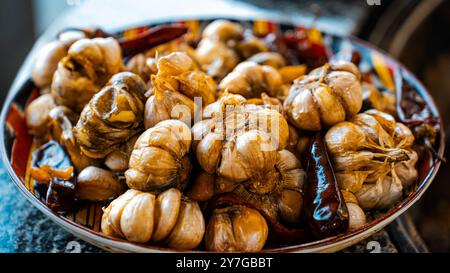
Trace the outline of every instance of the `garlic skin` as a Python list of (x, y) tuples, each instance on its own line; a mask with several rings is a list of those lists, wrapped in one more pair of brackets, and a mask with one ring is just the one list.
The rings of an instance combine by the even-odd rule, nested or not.
[(349, 62), (340, 62), (327, 64), (312, 71), (307, 75), (296, 80), (290, 89), (288, 96), (284, 102), (284, 107), (290, 122), (295, 126), (300, 129), (315, 131), (321, 130), (324, 127), (331, 126), (344, 120), (348, 119), (359, 112), (362, 106), (362, 94), (360, 80), (360, 74), (356, 66)]
[(227, 91), (234, 94), (239, 94), (246, 98), (251, 98), (260, 97), (263, 92), (267, 93), (272, 97), (277, 97), (282, 96), (282, 86), (283, 82), (281, 76), (275, 68), (265, 65), (260, 65), (254, 62), (246, 61), (236, 66), (233, 71), (226, 76), (219, 84), (219, 88), (222, 92)]
[(279, 69), (287, 65), (287, 62), (281, 54), (277, 52), (262, 52), (255, 54), (248, 58), (247, 61), (254, 62), (260, 65), (266, 65), (271, 66), (276, 69)]
[(51, 87), (51, 91), (58, 105), (63, 105), (70, 108), (77, 113), (81, 112), (86, 104), (87, 104), (94, 94), (98, 92), (111, 76), (123, 70), (122, 56), (120, 47), (117, 41), (112, 38), (96, 38), (92, 39), (82, 39), (77, 41), (71, 45), (66, 56), (58, 63), (57, 69), (53, 77), (53, 81)]
[(172, 188), (165, 191), (156, 196), (151, 193), (142, 192), (131, 189), (126, 192), (110, 203), (108, 207), (104, 209), (101, 225), (102, 232), (107, 235), (117, 237), (124, 238), (132, 242), (142, 243), (153, 242), (160, 242), (167, 247), (179, 249), (192, 249), (197, 247), (201, 243), (205, 230), (205, 225), (203, 216), (197, 203), (195, 202), (183, 199), (180, 191)]
[(226, 208), (214, 210), (213, 214), (208, 224), (205, 236), (205, 245), (207, 250), (219, 252), (254, 252), (262, 250), (268, 237), (268, 226), (263, 216), (258, 211), (242, 206), (232, 206)]
[(192, 132), (194, 139), (192, 146), (199, 164), (206, 172), (216, 176), (216, 192), (222, 193), (227, 192), (235, 193), (276, 219), (280, 219), (290, 224), (296, 224), (299, 219), (303, 198), (301, 190), (305, 175), (304, 171), (301, 169), (299, 160), (290, 152), (286, 150), (289, 136), (289, 128), (285, 119), (278, 111), (254, 105), (246, 104), (246, 100), (242, 96), (226, 93), (217, 101), (204, 109), (204, 116), (212, 118), (202, 120), (194, 125)]
[(126, 182), (130, 188), (145, 191), (161, 191), (172, 186), (183, 190), (189, 180), (189, 176), (192, 166), (188, 154), (192, 139), (189, 127), (182, 122), (177, 120), (165, 120), (144, 132), (138, 139), (131, 154), (128, 170), (125, 172)]
[(79, 120), (74, 130), (75, 137), (83, 153), (92, 158), (103, 158), (116, 149), (123, 143), (127, 141), (142, 129), (145, 96), (144, 94), (146, 90), (145, 84), (140, 77), (130, 72), (123, 72), (113, 76), (105, 87), (92, 98), (83, 110)]
[(329, 129), (325, 137), (326, 142), (333, 161), (337, 180), (341, 190), (347, 190), (355, 194), (362, 209), (369, 210), (374, 208), (381, 209), (387, 209), (403, 196), (403, 190), (408, 187), (417, 179), (418, 175), (415, 165), (418, 159), (417, 153), (412, 148), (414, 137), (411, 131), (404, 125), (396, 121), (391, 115), (375, 110), (370, 110), (355, 116), (348, 122), (342, 122)]

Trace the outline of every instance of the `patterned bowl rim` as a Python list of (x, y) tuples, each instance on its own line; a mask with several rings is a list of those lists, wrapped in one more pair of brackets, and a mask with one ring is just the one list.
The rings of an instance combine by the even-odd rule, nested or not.
[[(180, 252), (203, 253), (209, 252), (202, 250), (180, 250), (142, 244), (131, 243), (125, 240), (111, 237), (95, 231), (58, 214), (50, 209), (27, 189), (13, 169), (7, 153), (5, 140), (6, 126), (6, 117), (13, 102), (29, 80), (21, 82), (17, 89), (14, 84), (9, 92), (1, 113), (0, 126), (0, 151), (5, 168), (14, 183), (25, 197), (44, 214), (67, 231), (80, 238), (92, 244), (109, 251), (118, 252)], [(360, 229), (335, 236), (307, 243), (261, 250), (261, 252), (327, 252), (340, 250), (370, 236), (383, 228), (394, 220), (420, 199), (435, 177), (442, 162), (438, 160), (430, 166), (426, 175), (415, 191), (410, 194), (394, 207), (387, 212), (377, 217)], [(424, 86), (410, 71), (384, 51), (367, 42), (353, 36), (347, 37), (355, 44), (367, 49), (380, 53), (390, 64), (395, 65), (402, 77), (406, 79), (415, 86), (416, 90), (422, 97), (435, 116), (441, 117), (434, 100)], [(445, 146), (445, 133), (442, 119), (440, 117), (440, 143), (438, 151), (438, 156), (443, 157)], [(207, 17), (203, 18), (178, 18), (164, 21), (164, 23), (175, 22), (182, 20), (197, 20), (201, 21), (219, 19), (215, 17)], [(262, 18), (235, 18), (230, 16), (219, 18), (242, 21), (243, 22)], [(273, 19), (272, 22), (298, 27), (303, 25)], [(149, 23), (155, 25), (163, 23), (158, 21), (153, 21)], [(345, 38), (339, 35), (331, 34), (336, 37)], [(326, 31), (320, 32), (328, 34)]]

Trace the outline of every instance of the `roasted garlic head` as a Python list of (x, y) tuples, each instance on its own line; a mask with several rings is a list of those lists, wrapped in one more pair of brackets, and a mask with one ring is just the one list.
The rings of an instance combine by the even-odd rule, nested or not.
[(179, 119), (190, 125), (194, 117), (195, 107), (194, 101), (196, 100), (203, 105), (207, 105), (211, 103), (215, 100), (216, 84), (210, 76), (198, 69), (195, 63), (186, 53), (180, 52), (175, 52), (159, 59), (158, 64), (158, 73), (152, 77), (153, 90), (153, 94), (147, 101), (145, 108), (145, 128), (151, 128), (159, 122), (168, 119)]
[(271, 216), (290, 224), (296, 223), (300, 214), (302, 201), (302, 195), (301, 190), (304, 178), (304, 172), (300, 167), (300, 163), (295, 156), (283, 148), (286, 148), (289, 136), (289, 128), (285, 119), (278, 111), (258, 106), (246, 104), (246, 99), (239, 95), (226, 94), (216, 102), (205, 108), (203, 116), (212, 117), (196, 123), (192, 129), (194, 139), (193, 144), (193, 149), (200, 166), (208, 173), (217, 175), (216, 186), (218, 192), (233, 192), (264, 211)]
[(203, 70), (205, 71), (216, 80), (219, 80), (226, 76), (239, 62), (240, 58), (238, 54), (233, 48), (238, 41), (242, 39), (244, 31), (241, 25), (225, 20), (215, 20), (205, 28), (202, 34), (202, 38), (196, 50), (196, 55)]
[(62, 146), (69, 156), (72, 163), (78, 173), (84, 169), (89, 166), (100, 166), (100, 161), (89, 157), (82, 153), (80, 147), (77, 142), (74, 136), (73, 131), (73, 127), (77, 122), (79, 118), (79, 115), (75, 113), (68, 108), (64, 106), (58, 106), (49, 111), (49, 119), (50, 131), (52, 138), (58, 142)]
[(395, 120), (391, 115), (375, 110), (370, 110), (355, 116), (349, 121), (341, 122), (330, 128), (326, 135), (326, 142), (333, 161), (337, 180), (341, 190), (346, 190), (355, 194), (361, 207), (366, 210), (374, 208), (387, 209), (402, 197), (402, 191), (409, 186), (416, 180), (418, 175), (415, 165), (418, 159), (418, 155), (412, 148), (414, 137), (409, 128)]
[(191, 164), (188, 153), (191, 145), (191, 132), (188, 126), (182, 122), (177, 120), (165, 120), (144, 132), (137, 140), (131, 155), (129, 163), (129, 169), (125, 172), (126, 182), (130, 188), (145, 191), (160, 191), (170, 187), (175, 187), (183, 190), (189, 180), (189, 176), (191, 169)]
[(360, 80), (360, 74), (356, 66), (349, 62), (342, 61), (325, 65), (312, 71), (308, 75), (298, 78), (289, 90), (289, 94), (284, 103), (284, 107), (290, 122), (295, 126), (300, 129), (316, 131), (324, 127), (331, 126), (339, 122), (346, 120), (359, 112), (362, 106), (362, 94)]
[(197, 247), (200, 243), (203, 237), (205, 230), (205, 225), (203, 216), (197, 202), (190, 201), (183, 198), (181, 192), (176, 189), (169, 189), (157, 195), (130, 189), (125, 193), (113, 201), (104, 211), (102, 218), (101, 228), (103, 233), (110, 236), (125, 238), (129, 241), (141, 243), (152, 242), (160, 242), (167, 247), (179, 249), (192, 249)]
[(222, 92), (227, 91), (234, 94), (239, 94), (247, 98), (251, 98), (260, 97), (263, 92), (267, 93), (273, 97), (283, 97), (283, 87), (282, 89), (283, 82), (281, 76), (276, 69), (271, 66), (265, 65), (260, 65), (254, 62), (245, 61), (241, 63), (219, 83), (219, 88)]
[(205, 245), (207, 250), (225, 252), (234, 252), (238, 251), (243, 252), (255, 252), (264, 248), (268, 235), (268, 226), (263, 216), (256, 210), (242, 206), (232, 206), (220, 209), (215, 209), (209, 221), (205, 236)]
[(107, 83), (111, 76), (123, 70), (124, 66), (122, 60), (121, 48), (116, 40), (112, 38), (95, 38), (93, 39), (82, 39), (77, 41), (71, 45), (66, 56), (58, 63), (58, 67), (53, 77), (51, 88), (52, 93), (58, 105), (64, 105), (79, 113), (92, 97), (97, 92)]
[(137, 133), (143, 129), (144, 102), (145, 98), (144, 94), (146, 90), (145, 84), (140, 77), (130, 72), (122, 72), (113, 76), (105, 87), (92, 98), (83, 110), (79, 120), (74, 130), (75, 137), (83, 153), (93, 158), (103, 158)]

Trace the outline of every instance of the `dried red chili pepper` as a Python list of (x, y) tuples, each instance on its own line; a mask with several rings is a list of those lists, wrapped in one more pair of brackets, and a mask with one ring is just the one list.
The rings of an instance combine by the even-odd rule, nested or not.
[(169, 25), (161, 25), (150, 28), (139, 34), (135, 38), (131, 39), (125, 39), (120, 36), (108, 33), (101, 29), (75, 29), (73, 28), (64, 30), (62, 33), (68, 31), (82, 31), (86, 36), (90, 38), (101, 37), (103, 38), (108, 37), (112, 37), (117, 39), (122, 49), (122, 55), (125, 57), (130, 57), (136, 54), (152, 48), (156, 46), (173, 40), (180, 37), (188, 32), (188, 28), (180, 24), (171, 24)]
[(323, 141), (321, 133), (319, 132), (315, 135), (311, 144), (307, 167), (307, 182), (305, 186), (305, 204), (307, 221), (313, 235), (319, 238), (323, 238), (336, 235), (343, 232), (347, 231), (349, 223), (349, 216), (347, 208), (337, 184), (336, 178), (333, 171), (332, 165), (329, 159), (326, 147)]

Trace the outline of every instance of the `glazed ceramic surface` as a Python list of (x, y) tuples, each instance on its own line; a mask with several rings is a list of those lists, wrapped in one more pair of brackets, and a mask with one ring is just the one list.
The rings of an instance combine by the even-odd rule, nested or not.
[[(176, 250), (135, 243), (103, 235), (100, 230), (100, 224), (103, 204), (78, 204), (72, 213), (62, 214), (55, 213), (44, 205), (34, 187), (34, 180), (30, 177), (29, 168), (32, 151), (37, 148), (27, 130), (25, 123), (23, 111), (28, 103), (36, 98), (41, 94), (29, 79), (21, 88), (11, 90), (3, 109), (1, 118), (0, 143), (2, 157), (6, 168), (13, 181), (30, 202), (56, 223), (71, 233), (92, 244), (112, 252), (172, 252)], [(433, 100), (422, 84), (406, 69), (390, 57), (366, 43), (353, 38), (338, 37), (321, 32), (316, 29), (307, 29), (308, 39), (324, 46), (330, 56), (342, 51), (349, 47), (361, 55), (360, 68), (369, 71), (370, 81), (380, 89), (396, 90), (396, 82), (400, 81), (405, 82), (417, 92), (426, 104), (428, 110), (432, 116), (440, 120), (438, 111)], [(434, 160), (430, 155), (426, 154), (418, 163), (419, 175), (418, 181), (398, 204), (385, 213), (380, 213), (360, 229), (321, 240), (303, 244), (269, 249), (264, 249), (263, 252), (330, 252), (337, 251), (356, 243), (370, 236), (380, 230), (405, 211), (421, 197), (432, 181), (440, 166), (440, 161)], [(256, 35), (265, 35), (269, 33), (282, 33), (289, 31), (306, 30), (302, 27), (262, 20), (239, 21), (244, 27), (252, 29)], [(183, 24), (189, 28), (194, 35), (200, 35), (201, 31), (211, 20), (185, 20), (177, 23)], [(132, 39), (155, 24), (117, 32), (117, 34), (126, 39)], [(440, 131), (436, 145), (438, 154), (442, 157), (444, 150), (444, 131), (441, 122)], [(201, 250), (193, 250), (192, 252), (201, 252)]]

